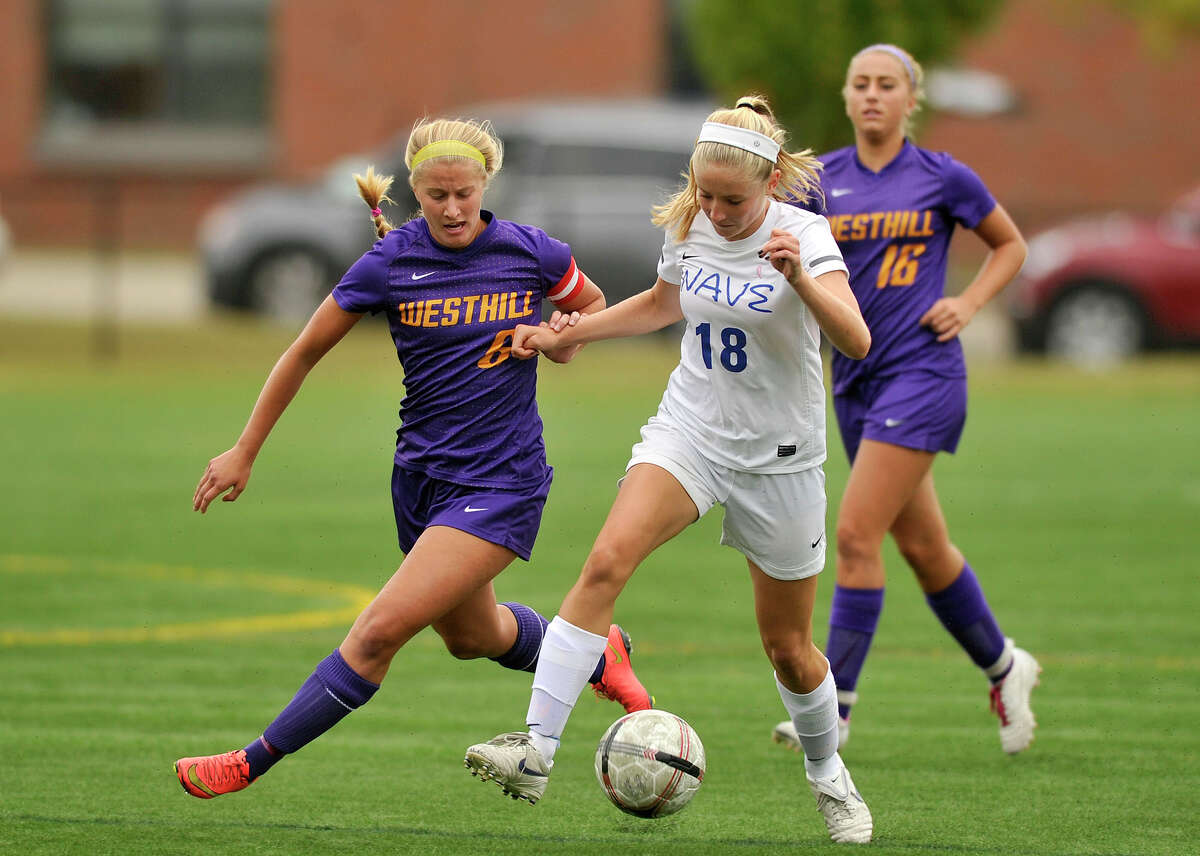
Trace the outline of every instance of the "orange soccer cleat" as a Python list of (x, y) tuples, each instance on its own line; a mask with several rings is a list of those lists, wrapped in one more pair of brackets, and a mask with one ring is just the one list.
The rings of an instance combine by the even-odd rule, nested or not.
[(630, 660), (632, 644), (629, 635), (618, 624), (611, 624), (608, 636), (608, 642), (605, 652), (605, 668), (600, 678), (593, 686), (596, 696), (620, 702), (628, 713), (653, 708), (654, 700), (634, 673)]
[(183, 758), (175, 762), (175, 769), (181, 785), (190, 795), (203, 799), (209, 799), (244, 789), (251, 783), (245, 750), (237, 750), (210, 756)]

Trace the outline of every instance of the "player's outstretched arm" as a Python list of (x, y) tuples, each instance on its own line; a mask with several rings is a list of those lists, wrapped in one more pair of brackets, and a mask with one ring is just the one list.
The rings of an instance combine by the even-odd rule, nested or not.
[(343, 311), (332, 297), (328, 297), (318, 308), (304, 329), (279, 359), (266, 380), (242, 434), (232, 448), (210, 460), (194, 494), (193, 509), (203, 513), (219, 495), (226, 502), (235, 501), (245, 489), (255, 459), (272, 428), (296, 394), (310, 370), (354, 325), (363, 315)]
[(659, 330), (682, 319), (683, 315), (679, 300), (679, 287), (660, 279), (651, 288), (628, 298), (595, 314), (583, 314), (572, 324), (564, 324), (557, 331), (548, 326), (533, 327), (522, 325), (517, 328), (512, 349), (514, 355), (524, 358), (545, 350), (579, 345), (589, 342), (639, 335)]

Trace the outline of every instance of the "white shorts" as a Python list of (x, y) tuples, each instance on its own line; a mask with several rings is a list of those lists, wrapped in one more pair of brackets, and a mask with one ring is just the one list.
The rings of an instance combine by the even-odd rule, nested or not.
[(761, 474), (730, 469), (707, 460), (672, 423), (655, 415), (641, 430), (642, 440), (633, 447), (627, 470), (637, 464), (649, 463), (662, 467), (678, 480), (702, 516), (716, 503), (725, 507), (721, 543), (738, 550), (771, 577), (782, 580), (799, 580), (819, 573), (824, 567), (826, 551), (825, 520), (827, 504), (823, 468), (819, 465), (798, 472)]

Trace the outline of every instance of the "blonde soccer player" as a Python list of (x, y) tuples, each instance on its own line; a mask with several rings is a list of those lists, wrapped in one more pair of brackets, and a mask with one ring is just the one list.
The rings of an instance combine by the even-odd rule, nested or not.
[(597, 340), (647, 333), (685, 320), (680, 361), (671, 376), (658, 411), (643, 428), (612, 507), (577, 580), (548, 629), (523, 730), (469, 747), (465, 761), (471, 772), (496, 781), (510, 794), (536, 803), (544, 791), (566, 722), (587, 678), (587, 663), (603, 652), (618, 595), (643, 559), (719, 503), (725, 507), (722, 542), (742, 553), (749, 570), (761, 640), (774, 672), (773, 683), (802, 740), (808, 782), (833, 841), (864, 842), (872, 838), (872, 817), (837, 751), (837, 713), (834, 683), (827, 661), (813, 642), (811, 616), (825, 553), (825, 397), (820, 349), (821, 333), (852, 360), (867, 355), (871, 339), (847, 279), (846, 267), (824, 218), (785, 203), (816, 188), (818, 163), (806, 152), (791, 152), (764, 98), (751, 96), (712, 114), (702, 127), (690, 161), (686, 184), (653, 218), (667, 230), (655, 284), (649, 289), (596, 314), (574, 313), (548, 328), (523, 326), (517, 329), (512, 352), (521, 357)]
[[(931, 471), (937, 454), (955, 452), (967, 418), (967, 375), (960, 335), (979, 310), (1015, 276), (1025, 259), (1026, 246), (1012, 219), (971, 169), (946, 153), (919, 148), (908, 136), (909, 119), (921, 105), (923, 71), (908, 51), (891, 44), (876, 44), (859, 51), (849, 63), (843, 94), (856, 143), (823, 156), (822, 189), (833, 234), (849, 267), (851, 283), (873, 336), (872, 353), (862, 362), (834, 355), (832, 367), (834, 408), (851, 471), (838, 513), (835, 587), (826, 650), (838, 689), (841, 745), (849, 739), (851, 710), (858, 700), (857, 686), (883, 608), (886, 577), (881, 547), (889, 533), (913, 572), (932, 612), (988, 681), (990, 705), (997, 717), (1001, 748), (1012, 755), (1028, 748), (1037, 725), (1029, 702), (1041, 668), (1034, 657), (1007, 638), (986, 599), (979, 578), (950, 537)], [(973, 231), (990, 252), (977, 273), (958, 295), (945, 295), (948, 249), (953, 232), (960, 226)], [(773, 738), (796, 749), (800, 745), (791, 722), (776, 727)]]
[[(236, 445), (210, 461), (194, 493), (194, 508), (203, 514), (218, 497), (231, 502), (243, 494), (261, 446), (311, 370), (367, 313), (385, 315), (402, 369), (405, 392), (392, 467), (392, 501), (403, 561), (334, 651), (318, 663), (291, 700), (260, 735), (242, 749), (176, 760), (175, 772), (185, 792), (204, 800), (244, 789), (284, 758), (316, 739), (374, 696), (399, 651), (420, 630), (431, 625), (458, 659), (487, 657), (512, 670), (534, 669), (547, 620), (525, 603), (497, 603), (492, 581), (516, 558), (529, 560), (551, 484), (536, 399), (536, 364), (509, 356), (513, 333), (520, 323), (537, 323), (545, 300), (564, 312), (598, 310), (605, 305), (602, 291), (578, 268), (569, 247), (536, 227), (505, 221), (482, 207), (484, 191), (502, 165), (503, 147), (486, 121), (439, 119), (419, 121), (408, 140), (405, 161), (421, 215), (394, 229), (379, 208), (392, 180), (369, 172), (357, 181), (380, 238), (345, 274), (271, 372)], [(598, 694), (619, 701), (627, 711), (649, 708), (652, 700), (629, 666), (629, 636), (614, 624), (588, 675)], [(578, 349), (569, 347), (547, 353), (551, 360), (568, 362)], [(219, 692), (257, 693), (253, 686), (222, 687)], [(354, 457), (332, 438), (331, 453)]]

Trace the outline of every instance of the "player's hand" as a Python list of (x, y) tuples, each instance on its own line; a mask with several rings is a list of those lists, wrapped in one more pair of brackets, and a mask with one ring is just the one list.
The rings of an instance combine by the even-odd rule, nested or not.
[[(548, 322), (543, 322), (542, 326), (547, 327), (556, 334), (561, 332), (569, 327), (575, 327), (583, 316), (581, 312), (575, 311), (564, 314), (555, 309)], [(553, 362), (563, 364), (570, 362), (581, 348), (581, 345), (550, 346), (542, 350), (543, 355)]]
[(576, 326), (583, 315), (577, 311), (565, 314), (556, 309), (552, 314), (548, 323), (543, 321), (543, 326), (547, 326), (555, 332), (561, 332), (566, 326)]
[(222, 501), (229, 502), (235, 501), (244, 490), (249, 479), (252, 463), (242, 451), (235, 447), (210, 460), (194, 494), (193, 509), (204, 514), (212, 501), (223, 494)]
[(937, 335), (937, 342), (946, 342), (958, 335), (967, 325), (978, 309), (960, 296), (940, 298), (920, 319), (918, 324), (929, 328)]
[(770, 237), (759, 251), (759, 256), (769, 261), (773, 267), (781, 273), (791, 282), (797, 274), (803, 272), (800, 256), (799, 240), (795, 235), (785, 230), (773, 229)]
[(513, 356), (519, 359), (529, 359), (539, 354), (549, 331), (548, 323), (543, 321), (537, 326), (519, 324), (514, 330), (513, 339), (510, 349)]

